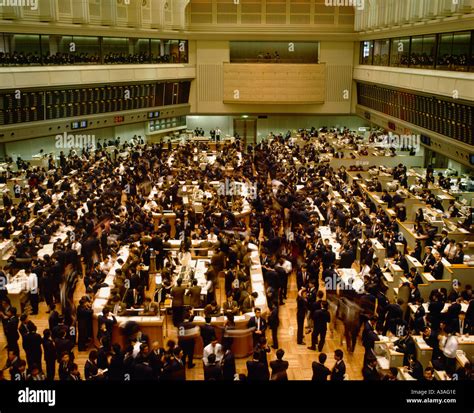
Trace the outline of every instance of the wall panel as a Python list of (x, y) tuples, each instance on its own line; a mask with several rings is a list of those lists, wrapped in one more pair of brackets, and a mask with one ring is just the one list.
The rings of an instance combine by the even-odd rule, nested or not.
[(326, 98), (326, 66), (322, 64), (238, 64), (224, 63), (223, 67), (224, 79), (224, 102), (236, 104), (243, 103), (290, 104), (300, 104), (323, 103)]

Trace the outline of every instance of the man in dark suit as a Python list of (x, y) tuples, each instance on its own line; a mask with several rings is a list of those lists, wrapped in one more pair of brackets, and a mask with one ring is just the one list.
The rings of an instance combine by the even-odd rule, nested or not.
[(341, 250), (340, 255), (339, 268), (351, 268), (354, 261), (354, 258), (353, 253), (351, 249), (344, 246), (342, 252)]
[(187, 294), (190, 298), (190, 302), (189, 300), (190, 305), (194, 308), (199, 308), (201, 305), (201, 287), (197, 285), (197, 279), (193, 279), (192, 284), (192, 286), (188, 289)]
[(216, 362), (216, 355), (211, 353), (208, 357), (208, 364), (204, 366), (204, 380), (209, 381), (217, 381), (222, 380), (223, 377), (222, 372), (221, 366), (219, 366)]
[(457, 243), (457, 246), (455, 255), (452, 262), (454, 264), (462, 264), (464, 263), (464, 259), (463, 244), (461, 243)]
[(418, 301), (421, 297), (421, 294), (418, 288), (414, 283), (410, 283), (409, 286), (410, 288), (409, 303), (414, 303)]
[(436, 249), (443, 255), (446, 248), (450, 241), (449, 236), (448, 238), (448, 233), (445, 229), (441, 231), (442, 237), (440, 241), (440, 247)]
[(51, 332), (48, 328), (43, 331), (42, 345), (43, 349), (43, 356), (45, 361), (46, 367), (46, 377), (48, 381), (53, 381), (55, 376), (57, 354), (54, 342), (51, 337)]
[(285, 353), (283, 349), (279, 349), (276, 353), (277, 360), (270, 361), (270, 367), (272, 371), (271, 374), (271, 380), (284, 381), (288, 381), (287, 370), (289, 366), (289, 362), (282, 359)]
[(391, 303), (387, 305), (386, 309), (385, 322), (383, 330), (383, 334), (386, 335), (387, 331), (392, 328), (394, 321), (403, 318), (403, 311), (401, 307), (402, 303), (403, 305), (403, 300), (399, 298), (396, 303)]
[(377, 370), (377, 360), (375, 357), (367, 360), (367, 362), (363, 368), (362, 373), (364, 381), (375, 381), (380, 380), (380, 375)]
[(59, 323), (59, 314), (57, 310), (56, 311), (56, 306), (55, 304), (51, 304), (48, 311), (50, 314), (48, 320), (49, 330), (52, 331)]
[(323, 270), (328, 268), (334, 263), (336, 258), (335, 254), (332, 250), (332, 246), (330, 244), (326, 244), (328, 245), (325, 245), (325, 249), (322, 255), (322, 260)]
[(428, 310), (430, 318), (430, 321), (434, 329), (439, 329), (439, 324), (442, 318), (442, 312), (445, 305), (439, 292), (435, 292), (431, 298), (431, 300), (428, 306)]
[(117, 323), (117, 321), (114, 315), (110, 315), (110, 310), (108, 307), (104, 307), (101, 315), (98, 316), (98, 335), (99, 333), (102, 325), (105, 325), (105, 331), (108, 337), (111, 339), (113, 326)]
[(255, 316), (250, 318), (248, 324), (248, 328), (255, 328), (253, 335), (253, 343), (254, 349), (259, 343), (261, 337), (265, 337), (265, 332), (267, 328), (267, 323), (265, 319), (261, 315), (261, 308), (255, 308)]
[(145, 381), (149, 381), (154, 379), (154, 373), (153, 369), (150, 365), (148, 359), (144, 358), (145, 359), (141, 359), (134, 364), (133, 375), (133, 379), (136, 380)]
[(334, 355), (334, 359), (335, 357), (336, 362), (331, 372), (331, 376), (330, 377), (331, 381), (343, 381), (346, 372), (346, 368), (345, 364), (343, 360), (343, 351), (339, 349), (336, 349)]
[[(444, 318), (448, 327), (455, 320), (457, 320), (460, 313), (461, 313), (462, 309), (461, 302), (462, 304), (462, 298), (459, 298), (450, 304), (447, 310), (444, 315)], [(444, 310), (444, 306), (443, 305), (443, 309), (442, 312)]]
[(200, 334), (202, 338), (203, 342), (203, 348), (204, 348), (212, 342), (215, 336), (215, 332), (214, 328), (211, 324), (212, 317), (205, 317), (205, 323), (204, 325), (200, 327)]
[(438, 254), (436, 257), (435, 262), (432, 267), (431, 271), (431, 275), (436, 279), (439, 280), (443, 278), (444, 267), (442, 262), (441, 260), (441, 256)]
[(174, 326), (178, 327), (179, 323), (183, 320), (184, 303), (184, 299), (185, 289), (182, 285), (182, 278), (178, 278), (176, 285), (171, 290), (172, 302), (173, 322)]
[(222, 366), (223, 380), (232, 381), (233, 381), (236, 374), (236, 372), (235, 357), (230, 349), (227, 349), (222, 360)]
[(188, 360), (188, 368), (191, 369), (196, 365), (193, 362), (195, 343), (196, 338), (199, 336), (200, 332), (199, 327), (194, 324), (191, 320), (192, 319), (188, 311), (186, 311), (186, 315), (184, 317), (184, 321), (179, 324), (178, 329), (178, 345), (183, 349), (183, 355), (182, 360), (185, 365)]
[(81, 298), (77, 310), (78, 336), (78, 351), (84, 351), (87, 349), (87, 345), (93, 335), (93, 311), (91, 307), (91, 303), (83, 298)]
[(61, 332), (60, 330), (59, 336), (54, 340), (56, 352), (57, 360), (60, 361), (62, 355), (66, 353), (67, 354), (71, 354), (71, 352), (74, 346), (74, 343), (66, 337), (66, 332), (62, 330)]
[(233, 315), (238, 315), (238, 314), (240, 310), (237, 301), (235, 301), (232, 293), (230, 293), (227, 297), (226, 301), (223, 303), (222, 308), (224, 312), (224, 314), (228, 314), (229, 313)]
[(305, 342), (303, 341), (304, 335), (304, 324), (308, 308), (307, 294), (307, 290), (303, 287), (299, 292), (297, 298), (297, 344), (301, 345), (305, 345)]
[(261, 381), (269, 379), (267, 373), (264, 363), (260, 361), (260, 352), (254, 352), (252, 361), (246, 361), (247, 371), (247, 379), (250, 381)]
[(299, 270), (298, 269), (296, 277), (297, 282), (297, 286), (298, 292), (302, 287), (306, 287), (309, 281), (310, 274), (308, 273), (306, 264), (303, 264)]
[(10, 369), (11, 380), (14, 381), (26, 381), (27, 379), (26, 366), (27, 368), (26, 362), (23, 360), (18, 360), (18, 362), (13, 365)]
[(100, 255), (100, 242), (98, 238), (96, 233), (94, 232), (82, 243), (81, 254), (83, 256), (86, 267), (86, 272), (89, 272), (92, 267), (95, 258), (99, 259)]
[(316, 350), (316, 345), (318, 345), (318, 351), (321, 352), (323, 348), (325, 343), (325, 339), (327, 331), (327, 326), (331, 319), (329, 311), (328, 312), (329, 305), (327, 301), (323, 301), (321, 304), (321, 308), (314, 311), (312, 315), (313, 321), (312, 344), (307, 349)]
[(426, 247), (425, 248), (425, 254), (422, 260), (422, 263), (424, 267), (424, 271), (427, 272), (431, 272), (436, 261), (435, 257), (432, 253), (432, 248), (428, 246)]
[(278, 343), (278, 328), (280, 323), (279, 318), (279, 308), (278, 306), (274, 306), (268, 318), (268, 324), (271, 330), (272, 334), (272, 348), (277, 349), (279, 348)]
[(451, 326), (452, 332), (457, 335), (463, 335), (472, 334), (472, 327), (469, 322), (470, 321), (466, 320), (466, 313), (461, 311), (458, 316), (458, 318), (452, 321)]
[(20, 337), (18, 330), (19, 322), (17, 315), (17, 311), (16, 307), (10, 307), (10, 315), (6, 321), (5, 332), (7, 343), (7, 347), (9, 351), (13, 351), (17, 354), (19, 354), (19, 350), (18, 341)]
[(37, 329), (36, 325), (32, 324), (29, 331), (23, 339), (24, 343), (23, 344), (26, 355), (29, 370), (31, 370), (33, 365), (41, 366), (42, 352), (41, 344), (42, 340), (41, 336), (37, 333)]
[(378, 320), (375, 316), (365, 323), (364, 328), (362, 335), (362, 343), (365, 349), (364, 360), (364, 365), (366, 361), (370, 357), (374, 354), (373, 351), (375, 346), (375, 342), (379, 340), (378, 336), (375, 330), (375, 327)]
[(178, 381), (186, 380), (186, 373), (185, 366), (182, 360), (183, 354), (182, 349), (177, 345), (173, 350), (169, 358), (165, 364), (163, 371), (162, 379), (167, 380), (180, 380)]
[(331, 375), (331, 371), (324, 365), (327, 359), (327, 355), (324, 353), (320, 353), (318, 358), (319, 362), (313, 361), (312, 366), (313, 375), (312, 377), (312, 381), (327, 381), (329, 376)]

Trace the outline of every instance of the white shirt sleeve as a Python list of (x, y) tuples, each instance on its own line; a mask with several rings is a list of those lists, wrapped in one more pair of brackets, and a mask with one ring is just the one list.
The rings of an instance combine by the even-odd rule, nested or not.
[(28, 290), (33, 294), (38, 294), (38, 278), (36, 274), (35, 273), (31, 273), (28, 278)]

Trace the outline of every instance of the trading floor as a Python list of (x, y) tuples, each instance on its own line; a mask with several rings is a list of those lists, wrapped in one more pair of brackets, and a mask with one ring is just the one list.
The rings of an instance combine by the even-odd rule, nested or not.
[(0, 5), (0, 379), (10, 381), (215, 381), (399, 381), (440, 382), (472, 380), (474, 376), (474, 8), (473, 1), (387, 0), (367, 1), (287, 0), (155, 0), (151, 1), (25, 0)]

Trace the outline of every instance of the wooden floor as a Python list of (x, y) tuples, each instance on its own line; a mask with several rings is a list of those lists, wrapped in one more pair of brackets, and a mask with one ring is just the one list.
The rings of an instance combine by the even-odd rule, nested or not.
[[(285, 350), (285, 358), (289, 363), (288, 376), (290, 380), (310, 380), (312, 375), (311, 364), (318, 358), (319, 352), (307, 349), (311, 342), (310, 334), (305, 337), (306, 345), (296, 345), (296, 287), (295, 274), (291, 275), (289, 283), (289, 295), (285, 305), (280, 306), (280, 327), (278, 333), (279, 347)], [(342, 325), (339, 321), (336, 326), (332, 322), (326, 338), (326, 343), (323, 350), (328, 356), (326, 365), (331, 369), (334, 364), (334, 350), (339, 348), (343, 350), (349, 380), (360, 380), (362, 377), (361, 373), (363, 356), (363, 348), (359, 340), (353, 355), (347, 353), (345, 345), (341, 342)], [(37, 325), (39, 334), (48, 326), (48, 317), (44, 301), (40, 306), (39, 315), (29, 317)], [(187, 380), (203, 380), (203, 373), (202, 364), (199, 359), (195, 361), (196, 367), (186, 371)], [(81, 377), (83, 377), (83, 368), (88, 356), (88, 351), (79, 352), (76, 346), (74, 350), (76, 355), (76, 362), (80, 366)], [(6, 341), (2, 330), (0, 334), (0, 349), (4, 349), (0, 353), (0, 366), (4, 367), (6, 359)], [(238, 373), (246, 373), (246, 359), (236, 359)], [(81, 280), (76, 291), (75, 297), (77, 302), (84, 293), (84, 286)], [(176, 339), (176, 331), (169, 320), (170, 336), (164, 339)], [(275, 350), (272, 349), (269, 355), (269, 361), (275, 359)], [(267, 331), (268, 344), (271, 345), (271, 332)], [(20, 339), (21, 358), (26, 359), (22, 348)], [(6, 371), (6, 377), (10, 376)]]

